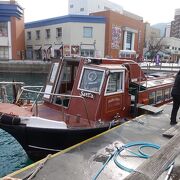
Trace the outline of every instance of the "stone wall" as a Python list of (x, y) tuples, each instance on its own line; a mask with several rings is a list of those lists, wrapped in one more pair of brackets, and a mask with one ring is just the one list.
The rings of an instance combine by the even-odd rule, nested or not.
[(0, 61), (0, 72), (9, 72), (26, 73), (49, 73), (50, 68), (51, 64), (50, 62), (36, 61), (32, 61), (28, 60), (24, 61), (18, 61), (12, 60), (14, 61)]

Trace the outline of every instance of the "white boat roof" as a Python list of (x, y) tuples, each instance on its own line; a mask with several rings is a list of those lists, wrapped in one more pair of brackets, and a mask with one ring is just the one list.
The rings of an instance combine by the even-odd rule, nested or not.
[(119, 69), (117, 70), (121, 69), (125, 69), (127, 68), (120, 64), (101, 64), (99, 65), (95, 65), (95, 66), (108, 69), (112, 70), (116, 69), (114, 70)]

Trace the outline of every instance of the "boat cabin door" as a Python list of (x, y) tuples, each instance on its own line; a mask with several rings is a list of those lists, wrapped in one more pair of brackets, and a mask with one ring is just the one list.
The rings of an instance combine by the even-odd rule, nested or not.
[(127, 79), (126, 76), (125, 71), (126, 73), (126, 68), (120, 65), (111, 65), (113, 66), (109, 67), (109, 74), (107, 79), (106, 86), (104, 92), (104, 96), (101, 105), (101, 118), (106, 121), (107, 121), (120, 117), (124, 117), (126, 113), (127, 114), (129, 110), (127, 109), (131, 106), (129, 105), (130, 101), (130, 97), (127, 91), (126, 90), (127, 83), (126, 80)]
[[(46, 93), (63, 94), (71, 94), (72, 89), (73, 87), (74, 81), (78, 67), (79, 63), (79, 59), (71, 58), (64, 58), (64, 59), (56, 61), (52, 64), (51, 70), (49, 75), (47, 84), (45, 90)], [(46, 100), (57, 105), (62, 105), (62, 102), (60, 97), (54, 95), (50, 95), (46, 94), (44, 96), (45, 100)], [(66, 107), (68, 105), (67, 103)]]

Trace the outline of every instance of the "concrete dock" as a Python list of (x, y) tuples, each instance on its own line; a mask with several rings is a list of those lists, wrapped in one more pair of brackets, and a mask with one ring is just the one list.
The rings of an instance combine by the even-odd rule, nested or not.
[[(155, 115), (151, 114), (146, 114), (136, 118), (108, 131), (65, 150), (58, 153), (38, 162), (13, 173), (8, 176), (19, 178), (22, 179), (26, 179), (35, 172), (36, 172), (33, 178), (35, 180), (77, 180), (93, 180), (97, 179), (102, 180), (114, 180), (127, 178), (130, 173), (125, 171), (120, 168), (115, 164), (113, 159), (110, 160), (102, 170), (103, 165), (107, 162), (107, 160), (113, 153), (117, 149), (130, 142), (146, 142), (155, 144), (161, 147), (167, 145), (170, 139), (162, 135), (169, 129), (173, 127), (169, 124), (170, 122), (170, 115), (172, 107), (172, 103), (170, 103), (161, 107), (164, 109), (161, 113)], [(118, 157), (118, 161), (122, 162), (124, 166), (134, 169), (134, 170), (147, 160), (142, 158), (138, 158), (128, 154), (128, 152), (125, 152), (122, 157)], [(152, 155), (159, 150), (150, 148), (146, 148), (142, 151)], [(179, 154), (175, 160), (175, 166), (176, 168), (180, 166), (180, 159)], [(168, 171), (165, 171), (157, 180), (164, 180), (167, 176)], [(180, 112), (178, 112), (177, 121), (180, 116)], [(180, 169), (177, 170), (180, 172)]]

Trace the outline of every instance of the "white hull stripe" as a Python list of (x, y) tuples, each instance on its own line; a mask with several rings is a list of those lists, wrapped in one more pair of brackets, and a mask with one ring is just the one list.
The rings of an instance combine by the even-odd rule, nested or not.
[(36, 149), (46, 150), (49, 151), (53, 151), (58, 152), (62, 150), (53, 149), (40, 147), (31, 145), (28, 145), (28, 147)]

